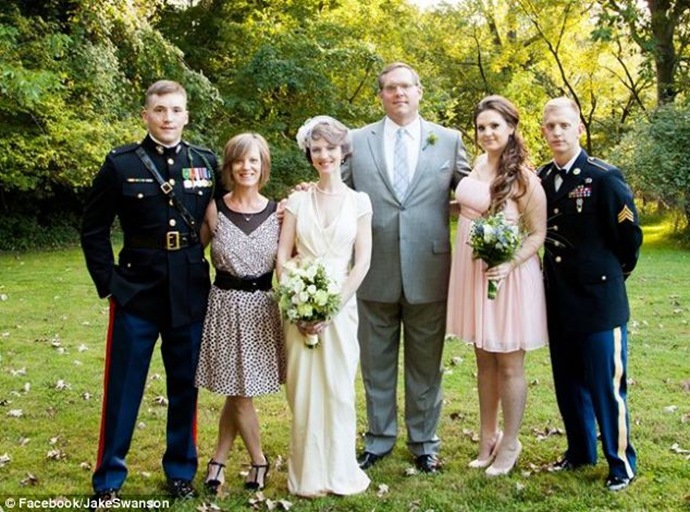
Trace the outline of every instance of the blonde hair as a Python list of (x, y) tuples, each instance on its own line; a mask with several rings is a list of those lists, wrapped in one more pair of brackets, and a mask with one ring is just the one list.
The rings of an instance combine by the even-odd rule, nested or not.
[(182, 85), (177, 82), (169, 80), (159, 80), (152, 84), (147, 90), (145, 96), (145, 105), (148, 106), (152, 96), (159, 96), (177, 93), (182, 95), (186, 102), (187, 96), (186, 91)]

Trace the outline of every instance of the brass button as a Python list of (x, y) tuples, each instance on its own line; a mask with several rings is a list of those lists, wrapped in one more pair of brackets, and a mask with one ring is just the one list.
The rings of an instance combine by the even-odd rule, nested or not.
[(601, 278), (602, 281), (606, 281), (607, 280), (607, 276), (606, 275), (602, 275)]
[(559, 213), (559, 209), (558, 208), (554, 208), (554, 214), (558, 214)]
[(553, 228), (554, 231), (558, 231), (558, 225), (554, 225)]
[(554, 241), (554, 243), (553, 243), (555, 247), (559, 247), (560, 246), (560, 242), (558, 241)]
[(126, 266), (127, 268), (131, 268), (132, 264), (131, 266), (131, 263), (127, 263)]
[(144, 197), (142, 193), (138, 193), (137, 196), (137, 198), (142, 199)]
[(176, 185), (175, 184), (175, 180), (172, 178), (170, 179), (169, 180), (169, 184), (172, 186)]
[(169, 165), (173, 165), (174, 164), (174, 160), (171, 158), (170, 157), (167, 161), (167, 162)]
[(198, 195), (202, 196), (203, 195), (203, 191), (199, 190), (198, 193)]
[(556, 262), (559, 263), (563, 260), (562, 259), (561, 256), (556, 256), (555, 259)]
[(176, 225), (176, 220), (174, 219), (170, 219), (169, 221), (169, 225), (173, 227)]
[(170, 207), (174, 206), (174, 204), (172, 200), (169, 200), (169, 206), (172, 206)]

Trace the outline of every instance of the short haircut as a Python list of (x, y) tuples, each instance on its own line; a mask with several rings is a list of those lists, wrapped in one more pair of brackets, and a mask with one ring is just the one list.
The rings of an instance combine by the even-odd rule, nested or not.
[(575, 112), (579, 119), (580, 115), (580, 109), (577, 103), (573, 100), (569, 98), (565, 97), (558, 97), (548, 101), (545, 105), (543, 114), (545, 118), (547, 113), (553, 110), (564, 108), (569, 108)]
[(311, 152), (309, 148), (310, 142), (315, 140), (322, 139), (326, 140), (330, 144), (341, 147), (342, 157), (344, 159), (352, 153), (352, 143), (349, 129), (344, 124), (337, 120), (328, 116), (323, 116), (323, 119), (318, 121), (307, 133), (306, 147), (305, 151), (307, 160), (312, 164)]
[(225, 145), (223, 162), (221, 173), (222, 183), (226, 189), (231, 190), (234, 186), (234, 180), (232, 170), (233, 163), (245, 157), (248, 152), (254, 147), (258, 148), (261, 160), (261, 173), (259, 181), (259, 188), (261, 188), (268, 182), (270, 174), (271, 160), (270, 152), (268, 144), (264, 137), (257, 133), (251, 132), (239, 134), (231, 138)]
[(185, 100), (187, 99), (187, 93), (183, 86), (177, 82), (169, 80), (159, 80), (154, 83), (147, 89), (145, 97), (145, 106), (149, 105), (150, 98), (153, 96), (162, 96), (162, 95), (178, 93), (184, 96)]
[(385, 67), (378, 76), (378, 86), (379, 92), (383, 90), (383, 82), (386, 75), (396, 69), (402, 68), (410, 71), (412, 75), (414, 81), (414, 85), (421, 86), (421, 82), (419, 76), (415, 70), (409, 65), (403, 62), (394, 62)]

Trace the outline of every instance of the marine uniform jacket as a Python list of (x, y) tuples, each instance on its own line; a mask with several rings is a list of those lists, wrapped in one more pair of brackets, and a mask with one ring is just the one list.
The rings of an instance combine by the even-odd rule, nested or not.
[[(209, 269), (201, 244), (189, 238), (190, 229), (135, 151), (140, 145), (149, 156), (164, 180), (172, 186), (175, 194), (200, 226), (214, 189), (214, 177), (217, 161), (213, 153), (208, 150), (182, 142), (176, 148), (166, 148), (157, 144), (148, 136), (141, 143), (118, 147), (108, 154), (94, 181), (86, 202), (82, 226), (81, 243), (87, 266), (100, 297), (112, 296), (118, 306), (140, 317), (175, 327), (203, 320), (210, 286)], [(117, 216), (124, 238), (124, 244), (115, 265), (110, 231)]]
[(543, 262), (549, 326), (551, 330), (587, 333), (599, 332), (627, 323), (630, 315), (625, 280), (635, 267), (642, 241), (642, 235), (632, 193), (619, 170), (581, 151), (557, 192), (554, 189), (555, 163), (551, 162), (538, 170), (547, 198), (547, 232)]

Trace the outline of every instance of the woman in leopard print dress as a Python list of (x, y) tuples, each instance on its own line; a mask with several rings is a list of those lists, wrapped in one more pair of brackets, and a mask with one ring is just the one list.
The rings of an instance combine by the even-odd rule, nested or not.
[(285, 380), (285, 352), (279, 311), (271, 293), (272, 277), (275, 264), (280, 225), (276, 215), (276, 203), (258, 193), (268, 179), (270, 168), (270, 154), (266, 141), (259, 134), (245, 133), (232, 138), (225, 147), (222, 175), (224, 185), (231, 191), (209, 206), (201, 233), (205, 242), (211, 241), (211, 258), (216, 271), (216, 278), (210, 293), (196, 377), (196, 385), (227, 396), (219, 422), (218, 440), (214, 455), (208, 464), (205, 485), (210, 492), (216, 493), (223, 482), (225, 462), (237, 434), (242, 438), (251, 458), (251, 468), (244, 483), (247, 489), (263, 489), (270, 464), (262, 451), (259, 423), (252, 397), (278, 391)]

